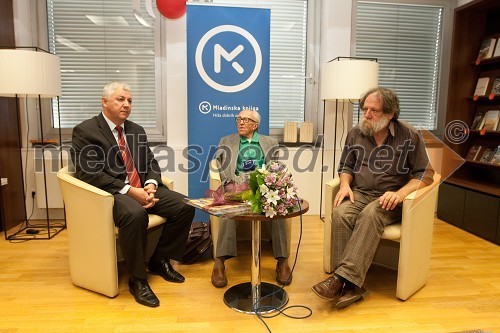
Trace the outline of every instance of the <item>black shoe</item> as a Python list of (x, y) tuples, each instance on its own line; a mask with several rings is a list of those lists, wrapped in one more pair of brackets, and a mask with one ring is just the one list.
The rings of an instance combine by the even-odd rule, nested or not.
[(185, 281), (185, 278), (181, 274), (174, 270), (174, 269), (168, 260), (163, 259), (159, 262), (155, 261), (149, 261), (148, 269), (151, 273), (162, 276), (166, 280), (170, 282), (181, 283)]
[(341, 309), (347, 307), (356, 302), (363, 299), (364, 297), (368, 295), (368, 291), (362, 287), (360, 288), (354, 285), (346, 283), (338, 300), (335, 306), (337, 309)]
[(129, 289), (130, 293), (134, 296), (135, 300), (140, 304), (151, 307), (158, 307), (160, 304), (159, 300), (151, 289), (147, 281), (142, 279), (135, 280), (129, 280)]

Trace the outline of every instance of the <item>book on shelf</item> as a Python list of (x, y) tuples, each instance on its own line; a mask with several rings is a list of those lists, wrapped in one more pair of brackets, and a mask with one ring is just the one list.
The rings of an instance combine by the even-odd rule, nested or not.
[(481, 60), (491, 58), (493, 55), (494, 50), (496, 41), (496, 38), (490, 38), (492, 37), (483, 39), (480, 48), (476, 62), (478, 64)]
[(484, 117), (484, 123), (482, 129), (486, 130), (487, 131), (496, 131), (497, 129), (500, 117), (500, 110), (490, 110), (488, 111), (487, 111)]
[(471, 128), (473, 130), (479, 130), (483, 127), (484, 123), (484, 112), (479, 112), (481, 111), (477, 112), (472, 123)]
[(500, 57), (500, 38), (498, 38), (497, 41), (496, 46), (493, 53), (493, 57)]
[(481, 150), (481, 146), (479, 145), (472, 145), (469, 150), (466, 156), (466, 159), (470, 161), (475, 161), (479, 154)]
[(494, 96), (496, 95), (500, 95), (500, 76), (499, 76), (497, 77), (496, 77), (493, 83), (491, 92), (490, 94)]
[(220, 217), (227, 218), (233, 217), (238, 215), (251, 214), (251, 206), (244, 202), (236, 202), (229, 204), (220, 205), (212, 206), (213, 198), (206, 198), (192, 199), (186, 198), (185, 201), (187, 204), (199, 209), (203, 210), (212, 215)]
[(495, 153), (495, 149), (491, 148), (485, 148), (483, 152), (479, 161), (485, 163), (489, 163), (492, 159)]
[(490, 163), (497, 164), (495, 165), (500, 165), (500, 144), (496, 149), (494, 154), (491, 160), (490, 159)]
[(486, 92), (490, 78), (488, 77), (482, 77), (478, 79), (474, 93), (474, 96), (485, 96), (486, 94)]

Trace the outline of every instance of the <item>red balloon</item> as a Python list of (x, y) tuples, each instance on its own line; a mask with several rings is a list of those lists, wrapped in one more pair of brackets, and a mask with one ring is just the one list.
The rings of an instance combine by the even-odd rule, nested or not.
[(186, 0), (156, 0), (156, 4), (158, 9), (161, 14), (167, 18), (171, 19), (175, 19), (179, 18), (185, 14), (186, 10)]

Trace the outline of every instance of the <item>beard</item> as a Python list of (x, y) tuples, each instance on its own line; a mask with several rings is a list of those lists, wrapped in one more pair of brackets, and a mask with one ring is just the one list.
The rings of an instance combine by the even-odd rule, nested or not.
[(369, 120), (365, 118), (364, 118), (360, 121), (359, 126), (360, 129), (363, 134), (367, 136), (374, 136), (374, 134), (382, 130), (387, 126), (389, 125), (390, 119), (386, 118), (387, 117), (383, 117), (378, 121)]

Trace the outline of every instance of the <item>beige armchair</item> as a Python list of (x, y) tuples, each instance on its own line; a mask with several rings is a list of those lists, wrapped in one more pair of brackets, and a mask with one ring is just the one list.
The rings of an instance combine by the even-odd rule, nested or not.
[[(69, 171), (68, 167), (64, 167), (57, 174), (65, 206), (68, 236), (68, 247), (71, 279), (74, 285), (114, 298), (119, 293), (117, 261), (121, 258), (121, 252), (117, 240), (117, 229), (114, 224), (112, 212), (114, 201), (113, 195), (78, 179), (74, 177), (74, 173)], [(151, 256), (161, 234), (162, 225), (167, 220), (157, 215), (149, 214), (148, 256)], [(166, 178), (162, 177), (162, 181), (168, 188), (173, 189), (173, 182)]]
[[(210, 181), (209, 188), (212, 190), (217, 190), (222, 183), (219, 172), (219, 165), (218, 161), (214, 159), (210, 161), (209, 176)], [(220, 218), (210, 215), (210, 222), (213, 245), (213, 254), (215, 258), (217, 256), (216, 252), (218, 237), (219, 224)], [(251, 240), (251, 232), (250, 223), (239, 223), (237, 231), (239, 233), (238, 238), (240, 239)], [(290, 254), (291, 234), (291, 219), (287, 219), (286, 222), (287, 245), (287, 251), (288, 255)], [(270, 232), (269, 234), (268, 228), (261, 228), (262, 235), (262, 239), (271, 239)], [(265, 223), (270, 223), (268, 222), (262, 222)]]
[[(402, 300), (406, 300), (426, 284), (428, 278), (432, 241), (435, 208), (437, 200), (438, 188), (441, 176), (435, 172), (434, 179), (432, 184), (410, 194), (403, 200), (403, 210), (401, 223), (393, 224), (386, 227), (373, 261), (376, 264), (398, 270), (396, 297)], [(325, 272), (332, 273), (335, 269), (333, 261), (333, 239), (331, 215), (333, 206), (333, 199), (338, 191), (340, 182), (338, 177), (325, 184), (325, 214), (323, 264)]]

